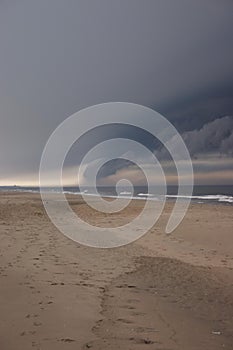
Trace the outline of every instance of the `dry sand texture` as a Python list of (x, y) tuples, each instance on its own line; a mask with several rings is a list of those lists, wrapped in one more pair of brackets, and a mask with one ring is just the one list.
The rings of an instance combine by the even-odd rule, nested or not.
[[(44, 211), (39, 195), (18, 193), (2, 193), (0, 199), (0, 350), (33, 349), (37, 350), (82, 349), (149, 349), (172, 350), (178, 349), (233, 350), (233, 235), (232, 228), (233, 206), (196, 204), (191, 206), (185, 219), (173, 234), (167, 237), (163, 231), (173, 203), (168, 203), (158, 224), (145, 236), (136, 242), (124, 247), (115, 249), (96, 249), (81, 246), (62, 235), (49, 220)], [(116, 225), (131, 219), (140, 209), (143, 202), (135, 201), (124, 213), (113, 215), (101, 215), (92, 211), (77, 197), (69, 196), (73, 210), (97, 225)]]

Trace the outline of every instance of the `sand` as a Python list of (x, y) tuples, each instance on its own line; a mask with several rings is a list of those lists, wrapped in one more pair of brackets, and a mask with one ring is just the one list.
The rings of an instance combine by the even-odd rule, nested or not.
[[(189, 350), (194, 349), (233, 349), (233, 232), (232, 227), (233, 207), (229, 205), (192, 204), (182, 224), (169, 236), (163, 232), (173, 204), (168, 203), (160, 220), (149, 233), (137, 241), (121, 248), (111, 249), (97, 249), (85, 247), (68, 239), (55, 228), (46, 215), (38, 194), (20, 193), (1, 193), (0, 202), (0, 350), (31, 349), (96, 349), (100, 350), (131, 349)], [(141, 208), (143, 201), (134, 201), (130, 207), (119, 215), (101, 215), (89, 210), (79, 197), (69, 196), (70, 202), (74, 211), (98, 225), (116, 225), (131, 219)]]

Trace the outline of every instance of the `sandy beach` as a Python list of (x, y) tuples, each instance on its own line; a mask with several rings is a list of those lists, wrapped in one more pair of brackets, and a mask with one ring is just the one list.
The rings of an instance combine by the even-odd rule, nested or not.
[[(96, 249), (82, 246), (61, 234), (50, 221), (45, 212), (39, 194), (10, 192), (12, 193), (1, 193), (0, 200), (0, 350), (33, 349), (57, 350), (76, 349), (110, 350), (121, 349), (197, 350), (233, 349), (233, 234), (232, 229), (233, 205), (205, 204), (192, 204), (183, 222), (170, 236), (163, 233), (173, 204), (168, 202), (158, 223), (143, 237), (137, 241), (124, 247), (112, 249)], [(96, 214), (77, 196), (69, 196), (70, 204), (75, 212), (97, 225), (115, 225), (134, 216), (141, 208), (143, 201), (135, 201), (120, 215), (113, 216)]]

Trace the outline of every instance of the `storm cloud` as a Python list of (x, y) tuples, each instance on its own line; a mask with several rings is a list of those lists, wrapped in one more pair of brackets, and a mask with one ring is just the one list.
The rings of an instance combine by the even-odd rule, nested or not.
[[(153, 108), (169, 119), (183, 136), (193, 156), (199, 153), (219, 152), (228, 155), (232, 154), (232, 134), (227, 131), (233, 112), (233, 48), (232, 44), (233, 24), (232, 20), (233, 2), (228, 0), (208, 0), (204, 1), (182, 0), (149, 0), (145, 2), (138, 0), (97, 0), (92, 2), (84, 0), (46, 0), (36, 1), (26, 0), (18, 1), (0, 1), (0, 43), (1, 47), (0, 64), (0, 184), (37, 184), (38, 172), (41, 155), (48, 138), (57, 126), (66, 118), (81, 109), (99, 103), (114, 101), (132, 102)], [(81, 142), (82, 148), (79, 155), (71, 156), (66, 164), (71, 168), (79, 164), (82, 153), (102, 138), (107, 139), (111, 133), (107, 130), (99, 131), (91, 138)], [(157, 144), (144, 134), (120, 130), (124, 135), (141, 140), (151, 149), (157, 149)], [(212, 137), (213, 129), (220, 127), (219, 133)], [(112, 171), (116, 173), (118, 168), (113, 165)], [(111, 170), (105, 169), (107, 175), (111, 174)]]
[(226, 155), (233, 156), (233, 117), (226, 116), (226, 117), (215, 119), (214, 121), (207, 123), (199, 130), (195, 130), (183, 133), (182, 135), (185, 142), (191, 155), (195, 156), (207, 153), (217, 153), (220, 155)]
[[(205, 124), (199, 129), (180, 133), (188, 149), (193, 162), (193, 166), (196, 174), (199, 178), (206, 179), (213, 174), (216, 180), (217, 175), (223, 180), (226, 176), (229, 182), (232, 177), (233, 173), (233, 117), (227, 116), (213, 120)], [(123, 159), (124, 155), (122, 152), (122, 159), (116, 159), (104, 165), (99, 172), (98, 177), (102, 184), (104, 181), (118, 181), (121, 177), (125, 178), (129, 177), (134, 182), (141, 184), (145, 179), (137, 165)], [(165, 147), (158, 142), (151, 140), (149, 134), (145, 133), (137, 135), (137, 141), (143, 142), (143, 140), (149, 140), (150, 148), (160, 162), (167, 176), (168, 180), (175, 182), (176, 168), (171, 156)], [(138, 164), (147, 163), (148, 170), (153, 161), (152, 157), (147, 159), (140, 159), (140, 155), (138, 155)], [(130, 131), (128, 131), (128, 137), (130, 137)], [(155, 175), (151, 173), (151, 178)], [(133, 133), (131, 130), (131, 138)], [(155, 149), (152, 145), (156, 145)]]

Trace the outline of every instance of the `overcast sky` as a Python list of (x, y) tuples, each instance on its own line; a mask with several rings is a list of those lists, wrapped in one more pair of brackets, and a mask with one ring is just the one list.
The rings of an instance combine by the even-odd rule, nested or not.
[[(197, 183), (233, 183), (232, 151), (233, 147), (233, 47), (232, 43), (233, 31), (233, 1), (229, 0), (102, 0), (14, 0), (0, 0), (0, 118), (1, 122), (0, 137), (0, 185), (15, 184), (36, 184), (40, 159), (45, 143), (55, 128), (66, 118), (81, 109), (99, 103), (113, 101), (133, 102), (153, 108), (169, 119), (183, 136), (194, 160)], [(148, 144), (146, 134), (128, 130), (109, 130), (93, 133), (90, 140), (85, 142), (80, 154), (92, 144), (111, 135), (121, 136), (122, 131)], [(126, 171), (132, 170), (132, 166), (120, 164), (118, 168), (113, 166), (106, 179), (109, 183), (112, 177), (120, 176)], [(71, 168), (79, 163), (79, 157), (70, 156), (68, 163)], [(154, 148), (154, 153), (162, 154), (161, 150)], [(153, 140), (150, 146), (153, 150)]]

